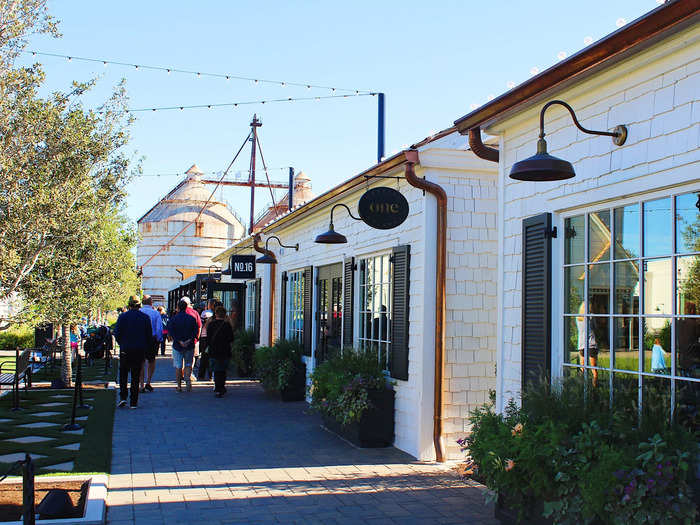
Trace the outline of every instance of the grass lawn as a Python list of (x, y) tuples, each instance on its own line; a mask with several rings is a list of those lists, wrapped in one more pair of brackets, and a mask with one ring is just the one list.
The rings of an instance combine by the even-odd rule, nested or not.
[[(0, 398), (0, 456), (15, 453), (27, 453), (45, 456), (36, 460), (37, 474), (44, 474), (62, 472), (71, 474), (78, 473), (109, 473), (111, 464), (112, 434), (116, 396), (116, 391), (99, 388), (85, 388), (83, 391), (86, 404), (91, 405), (93, 410), (77, 410), (76, 416), (88, 418), (76, 421), (85, 429), (82, 435), (62, 432), (62, 425), (70, 421), (73, 390), (36, 390), (22, 391), (20, 406), (24, 409), (17, 412), (11, 411), (12, 398), (10, 394)], [(7, 440), (28, 436), (35, 436), (50, 439), (34, 443), (18, 443)], [(21, 425), (41, 422), (54, 425), (37, 428), (26, 428)], [(51, 468), (55, 465), (74, 461), (73, 468)], [(5, 462), (0, 461), (0, 472), (5, 472), (13, 461)], [(57, 447), (80, 444), (78, 450), (63, 449)], [(45, 412), (57, 412), (57, 414), (39, 416), (33, 415)], [(48, 407), (39, 405), (47, 403), (65, 403)]]
[[(118, 357), (111, 360), (111, 367), (108, 371), (107, 375), (104, 374), (104, 370), (105, 363), (103, 359), (97, 360), (91, 366), (87, 366), (86, 362), (83, 358), (82, 365), (82, 371), (83, 383), (92, 382), (102, 382), (106, 383), (110, 381), (114, 382), (118, 373), (119, 363)], [(50, 366), (46, 366), (32, 375), (32, 380), (38, 382), (47, 382), (60, 377), (62, 360), (58, 359), (55, 363), (52, 370)], [(77, 370), (77, 361), (73, 361), (72, 366), (72, 377), (75, 381)]]

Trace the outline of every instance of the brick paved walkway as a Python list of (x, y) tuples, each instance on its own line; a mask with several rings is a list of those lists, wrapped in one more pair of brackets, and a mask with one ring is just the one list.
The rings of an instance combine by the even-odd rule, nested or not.
[(320, 427), (318, 417), (309, 411), (305, 403), (284, 403), (267, 397), (256, 383), (248, 381), (229, 382), (227, 395), (222, 399), (214, 398), (211, 383), (195, 383), (193, 392), (177, 394), (173, 389), (171, 359), (158, 358), (156, 392), (141, 395), (139, 410), (118, 409), (115, 420), (112, 467), (108, 497), (108, 521), (111, 525), (176, 523), (247, 524), (263, 523), (338, 524), (418, 524), (441, 523), (493, 524), (493, 509), (484, 504), (483, 488), (477, 485), (468, 486), (446, 466), (421, 463), (396, 449), (356, 449)]

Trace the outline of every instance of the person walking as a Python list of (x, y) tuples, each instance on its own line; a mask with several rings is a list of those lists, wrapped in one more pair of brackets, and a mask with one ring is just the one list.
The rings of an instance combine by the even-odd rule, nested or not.
[[(127, 392), (130, 394), (130, 408), (134, 409), (138, 407), (139, 379), (146, 351), (152, 347), (152, 329), (150, 318), (140, 310), (141, 302), (138, 296), (131, 296), (128, 303), (129, 309), (120, 315), (117, 321), (115, 331), (117, 341), (120, 347), (120, 367), (119, 371), (120, 385), (120, 399), (118, 407), (126, 407)], [(130, 392), (128, 392), (128, 379), (131, 373), (131, 385)]]
[[(194, 341), (194, 353), (193, 362), (195, 362), (199, 355), (199, 339), (201, 335), (202, 325), (201, 317), (199, 312), (192, 307), (191, 299), (187, 296), (183, 296), (181, 300), (186, 301), (187, 305), (186, 313), (194, 318), (197, 325), (197, 334)], [(190, 375), (190, 381), (196, 379), (191, 373)]]
[(151, 323), (153, 340), (151, 347), (147, 349), (145, 356), (146, 361), (144, 363), (140, 378), (140, 390), (142, 393), (147, 391), (152, 393), (153, 389), (151, 383), (156, 367), (156, 355), (163, 339), (163, 325), (161, 315), (152, 307), (152, 299), (150, 295), (144, 295), (142, 299), (142, 304), (141, 311), (149, 317)]
[(156, 308), (161, 317), (163, 329), (163, 337), (161, 341), (160, 352), (162, 357), (165, 355), (167, 334), (167, 326), (169, 319), (164, 307), (160, 305)]
[(234, 339), (234, 334), (230, 324), (226, 317), (226, 310), (222, 305), (215, 308), (215, 318), (209, 321), (207, 325), (207, 344), (211, 368), (213, 372), (214, 377), (216, 397), (222, 398), (226, 391), (225, 385), (227, 371), (231, 357), (231, 345)]
[(168, 333), (168, 337), (173, 343), (173, 363), (176, 373), (177, 392), (182, 392), (182, 388), (181, 383), (184, 376), (186, 383), (187, 391), (191, 391), (191, 373), (194, 356), (194, 350), (195, 340), (199, 333), (199, 329), (195, 320), (191, 315), (187, 313), (188, 302), (183, 299), (178, 302), (178, 313), (170, 319), (167, 327)]

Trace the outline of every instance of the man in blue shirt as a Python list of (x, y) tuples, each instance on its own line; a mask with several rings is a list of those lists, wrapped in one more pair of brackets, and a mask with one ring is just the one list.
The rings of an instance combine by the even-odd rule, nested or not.
[[(152, 392), (153, 390), (151, 383), (156, 366), (156, 357), (160, 344), (163, 339), (163, 325), (161, 316), (159, 312), (153, 308), (151, 295), (144, 295), (142, 299), (143, 305), (140, 310), (149, 317), (152, 329), (152, 338), (153, 336), (152, 346), (146, 350), (145, 357), (146, 361), (144, 363), (140, 378), (140, 392)], [(147, 383), (144, 386), (144, 375)]]
[(193, 316), (186, 312), (190, 303), (184, 300), (180, 300), (178, 304), (178, 313), (170, 319), (167, 328), (168, 334), (168, 338), (173, 341), (173, 365), (176, 371), (177, 392), (182, 392), (181, 383), (184, 376), (186, 379), (187, 390), (191, 392), (191, 372), (194, 356), (195, 340), (199, 333), (199, 328)]
[(126, 407), (128, 377), (131, 373), (130, 408), (134, 409), (138, 407), (139, 380), (146, 350), (152, 347), (152, 330), (150, 318), (139, 310), (141, 302), (138, 296), (130, 296), (129, 301), (129, 309), (120, 315), (116, 324), (116, 339), (120, 346), (120, 396), (119, 407)]

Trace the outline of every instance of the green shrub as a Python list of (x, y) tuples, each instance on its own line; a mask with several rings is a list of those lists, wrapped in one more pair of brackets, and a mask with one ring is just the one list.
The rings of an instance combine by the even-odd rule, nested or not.
[(275, 391), (284, 390), (290, 383), (292, 376), (304, 366), (301, 358), (303, 351), (301, 344), (292, 340), (285, 340), (281, 339), (276, 341), (272, 347), (260, 347), (256, 349), (253, 357), (255, 377), (260, 380), (264, 388), (269, 391)]
[[(648, 396), (641, 420), (637, 408), (637, 390), (623, 380), (616, 384), (613, 397), (604, 380), (595, 388), (585, 385), (581, 377), (573, 376), (552, 387), (547, 381), (541, 381), (524, 392), (522, 409), (510, 400), (503, 414), (495, 413), (492, 403), (473, 411), (470, 417), (472, 434), (459, 442), (475, 464), (477, 477), (493, 491), (492, 497), (502, 497), (508, 506), (518, 511), (519, 519), (531, 519), (545, 516), (560, 524), (596, 523), (693, 523), (696, 512), (688, 483), (697, 457), (697, 434), (679, 424), (669, 421), (667, 410), (669, 405), (663, 397)], [(543, 502), (543, 509), (537, 509), (532, 502)], [(614, 399), (614, 410), (610, 410), (610, 399)]]
[(347, 424), (355, 421), (359, 421), (363, 413), (371, 406), (368, 397), (369, 390), (380, 390), (386, 388), (386, 380), (376, 352), (362, 352), (347, 348), (341, 354), (335, 356), (316, 367), (311, 377), (311, 383), (310, 392), (312, 399), (311, 405), (313, 409), (332, 417), (342, 424)]
[(13, 350), (18, 347), (21, 348), (34, 348), (34, 332), (33, 328), (26, 326), (19, 326), (17, 327), (13, 327), (5, 331), (0, 332), (0, 350)]
[(232, 354), (233, 360), (237, 367), (238, 373), (241, 377), (249, 377), (253, 372), (253, 358), (255, 351), (255, 332), (252, 330), (240, 330), (236, 333), (232, 347)]

